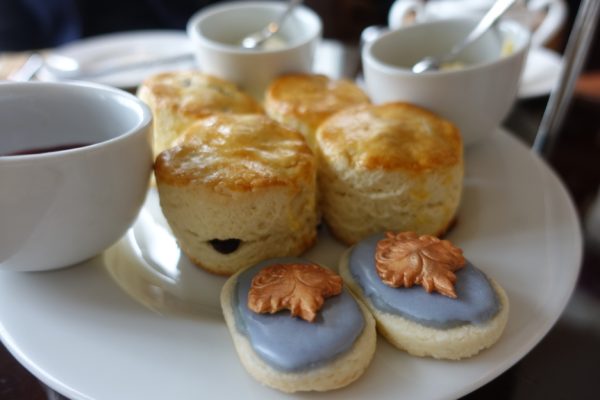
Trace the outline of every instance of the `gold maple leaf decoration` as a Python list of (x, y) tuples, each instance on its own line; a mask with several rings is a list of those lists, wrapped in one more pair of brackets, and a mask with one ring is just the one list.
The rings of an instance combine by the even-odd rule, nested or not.
[(392, 232), (386, 232), (385, 237), (377, 243), (375, 255), (375, 264), (378, 275), (386, 285), (393, 287), (410, 287), (414, 284), (421, 284), (428, 293), (435, 290), (441, 294), (453, 298), (457, 297), (454, 288), (457, 276), (453, 273), (466, 265), (466, 261), (460, 248), (456, 247), (446, 240), (442, 240), (433, 236), (425, 235), (420, 236), (413, 232), (404, 232), (396, 234)]
[(248, 307), (253, 311), (259, 313), (275, 313), (283, 309), (289, 309), (292, 316), (297, 316), (312, 323), (315, 319), (318, 311), (324, 303), (325, 298), (341, 294), (342, 284), (342, 278), (330, 270), (315, 264), (277, 264), (269, 266), (263, 269), (253, 278), (248, 295)]

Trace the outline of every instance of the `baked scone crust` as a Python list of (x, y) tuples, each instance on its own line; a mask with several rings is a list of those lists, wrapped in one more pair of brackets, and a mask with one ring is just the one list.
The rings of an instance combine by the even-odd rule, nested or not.
[(450, 122), (422, 108), (407, 103), (385, 103), (387, 104), (358, 106), (343, 110), (328, 118), (318, 129), (316, 136), (316, 149), (319, 171), (319, 188), (323, 215), (334, 236), (346, 244), (353, 244), (373, 233), (386, 230), (401, 231), (414, 231), (420, 234), (441, 235), (448, 229), (455, 217), (461, 198), (464, 169), (462, 140), (458, 129)]
[(442, 167), (453, 166), (462, 163), (462, 140), (458, 129), (454, 124), (423, 108), (407, 103), (387, 103), (379, 105), (357, 107), (340, 112), (333, 116), (319, 130), (317, 135), (320, 150), (331, 164), (338, 165), (338, 170), (343, 166), (366, 170), (419, 172)]
[[(240, 269), (266, 258), (299, 255), (315, 243), (319, 216), (316, 201), (316, 160), (300, 134), (260, 114), (220, 114), (195, 122), (183, 135), (177, 145), (160, 153), (155, 162), (155, 172), (161, 208), (183, 252), (197, 265), (217, 274), (230, 275)], [(214, 240), (225, 241), (231, 239), (240, 240), (240, 245), (235, 251), (225, 254), (218, 252), (212, 244)]]
[(312, 147), (314, 140), (314, 134), (319, 125), (327, 118), (336, 112), (349, 107), (364, 104), (369, 104), (370, 100), (364, 91), (353, 82), (345, 79), (335, 80), (320, 74), (288, 74), (276, 78), (267, 89), (265, 101), (265, 109), (268, 115), (284, 124), (300, 131), (306, 136), (308, 142)]
[(154, 115), (154, 143), (155, 155), (171, 146), (173, 141), (193, 122), (216, 113), (264, 113), (262, 106), (248, 94), (239, 89), (236, 85), (226, 80), (197, 71), (188, 70), (164, 72), (148, 77), (140, 86), (137, 93), (138, 97), (149, 105)]
[(308, 181), (314, 176), (316, 166), (314, 157), (301, 135), (262, 115), (230, 115), (222, 114), (206, 118), (193, 124), (184, 132), (173, 148), (161, 153), (155, 163), (156, 178), (172, 185), (200, 184), (216, 191), (233, 191), (246, 192), (273, 186), (299, 186)]

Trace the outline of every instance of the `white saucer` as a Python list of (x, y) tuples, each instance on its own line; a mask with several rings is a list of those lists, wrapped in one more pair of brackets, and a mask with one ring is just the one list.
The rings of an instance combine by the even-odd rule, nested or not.
[(562, 63), (562, 58), (558, 53), (543, 47), (530, 48), (521, 80), (518, 96), (522, 99), (548, 95), (559, 81)]
[[(102, 256), (72, 268), (46, 273), (22, 273), (0, 272), (0, 338), (15, 357), (48, 386), (72, 399), (218, 399), (281, 399), (283, 394), (262, 386), (251, 378), (241, 365), (220, 312), (217, 296), (225, 278), (213, 276), (193, 266), (178, 251), (160, 213), (156, 196), (149, 196), (140, 217), (126, 235)], [(449, 236), (473, 263), (494, 278), (505, 288), (510, 300), (510, 313), (506, 330), (496, 345), (472, 358), (457, 362), (412, 357), (392, 347), (380, 336), (372, 364), (358, 381), (341, 390), (309, 395), (314, 399), (456, 399), (485, 384), (513, 365), (535, 346), (557, 321), (575, 286), (582, 255), (582, 240), (576, 211), (563, 185), (546, 164), (506, 131), (499, 130), (487, 140), (469, 148), (466, 154), (466, 175), (463, 199), (456, 226)], [(333, 267), (344, 248), (323, 231), (315, 248), (304, 256)], [(300, 395), (285, 398), (307, 398)]]
[[(192, 53), (191, 45), (184, 31), (158, 30), (137, 31), (107, 34), (76, 41), (55, 49), (54, 53), (60, 55), (73, 58), (84, 68), (91, 69), (127, 64)], [(145, 67), (95, 77), (88, 80), (121, 88), (133, 88), (138, 86), (146, 76), (165, 70), (170, 70), (194, 68), (196, 64), (192, 61), (181, 61), (157, 66)], [(37, 75), (38, 79), (44, 81), (56, 81), (57, 77), (47, 68), (42, 67)]]

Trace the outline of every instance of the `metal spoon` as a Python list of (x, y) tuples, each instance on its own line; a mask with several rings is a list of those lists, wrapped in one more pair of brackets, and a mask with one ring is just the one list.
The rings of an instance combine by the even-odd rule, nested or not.
[(482, 18), (475, 28), (473, 29), (465, 39), (457, 44), (445, 55), (438, 57), (432, 56), (426, 57), (413, 65), (412, 72), (417, 73), (421, 73), (429, 71), (438, 70), (443, 63), (451, 61), (467, 47), (481, 37), (510, 7), (516, 0), (498, 0)]
[(255, 49), (259, 47), (268, 39), (279, 31), (283, 23), (288, 17), (296, 6), (303, 2), (300, 0), (290, 0), (284, 12), (278, 17), (276, 21), (271, 22), (259, 31), (249, 35), (243, 38), (240, 43), (243, 48), (250, 49)]
[(42, 67), (46, 67), (51, 72), (59, 79), (67, 79), (76, 75), (80, 69), (79, 64), (75, 59), (56, 54), (51, 54), (44, 57), (44, 56), (38, 53), (32, 53), (22, 66), (8, 77), (9, 80), (18, 81), (29, 81), (33, 79)]

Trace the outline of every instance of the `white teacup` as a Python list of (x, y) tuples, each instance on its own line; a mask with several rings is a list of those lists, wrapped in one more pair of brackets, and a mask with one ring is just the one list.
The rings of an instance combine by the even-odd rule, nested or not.
[(281, 2), (228, 2), (204, 8), (194, 15), (188, 23), (187, 30), (193, 44), (198, 63), (202, 71), (232, 81), (257, 98), (261, 99), (268, 84), (280, 74), (291, 72), (311, 72), (314, 54), (322, 34), (322, 22), (315, 12), (304, 6), (297, 6), (281, 26), (281, 30), (268, 42), (258, 49), (244, 49), (239, 44), (242, 38), (265, 27), (268, 23), (277, 20), (287, 5)]
[[(424, 57), (444, 54), (472, 30), (479, 20), (462, 18), (438, 20), (414, 25), (385, 33), (365, 45), (362, 51), (362, 58), (365, 82), (368, 93), (374, 102), (405, 101), (424, 107), (455, 123), (460, 129), (465, 145), (477, 142), (492, 134), (509, 112), (517, 96), (520, 76), (526, 57), (530, 36), (529, 31), (516, 22), (508, 20), (501, 21), (481, 38), (466, 49), (459, 58), (463, 67), (415, 74), (410, 70), (411, 66)], [(502, 54), (508, 46), (511, 54)]]
[[(409, 24), (447, 18), (466, 17), (481, 18), (491, 7), (495, 0), (396, 0), (390, 9), (388, 16), (388, 24), (391, 29), (397, 29)], [(567, 7), (563, 0), (532, 0), (527, 2), (519, 0), (506, 12), (505, 18), (512, 19), (529, 28), (532, 33), (531, 46), (539, 46), (546, 45), (560, 30), (564, 24), (567, 16)]]
[(90, 83), (51, 83), (27, 82), (23, 83), (0, 83), (0, 216), (0, 271), (33, 271), (55, 269), (71, 265), (95, 256), (120, 238), (134, 221), (145, 199), (152, 167), (151, 128), (152, 116), (147, 106), (134, 96), (121, 90)]

